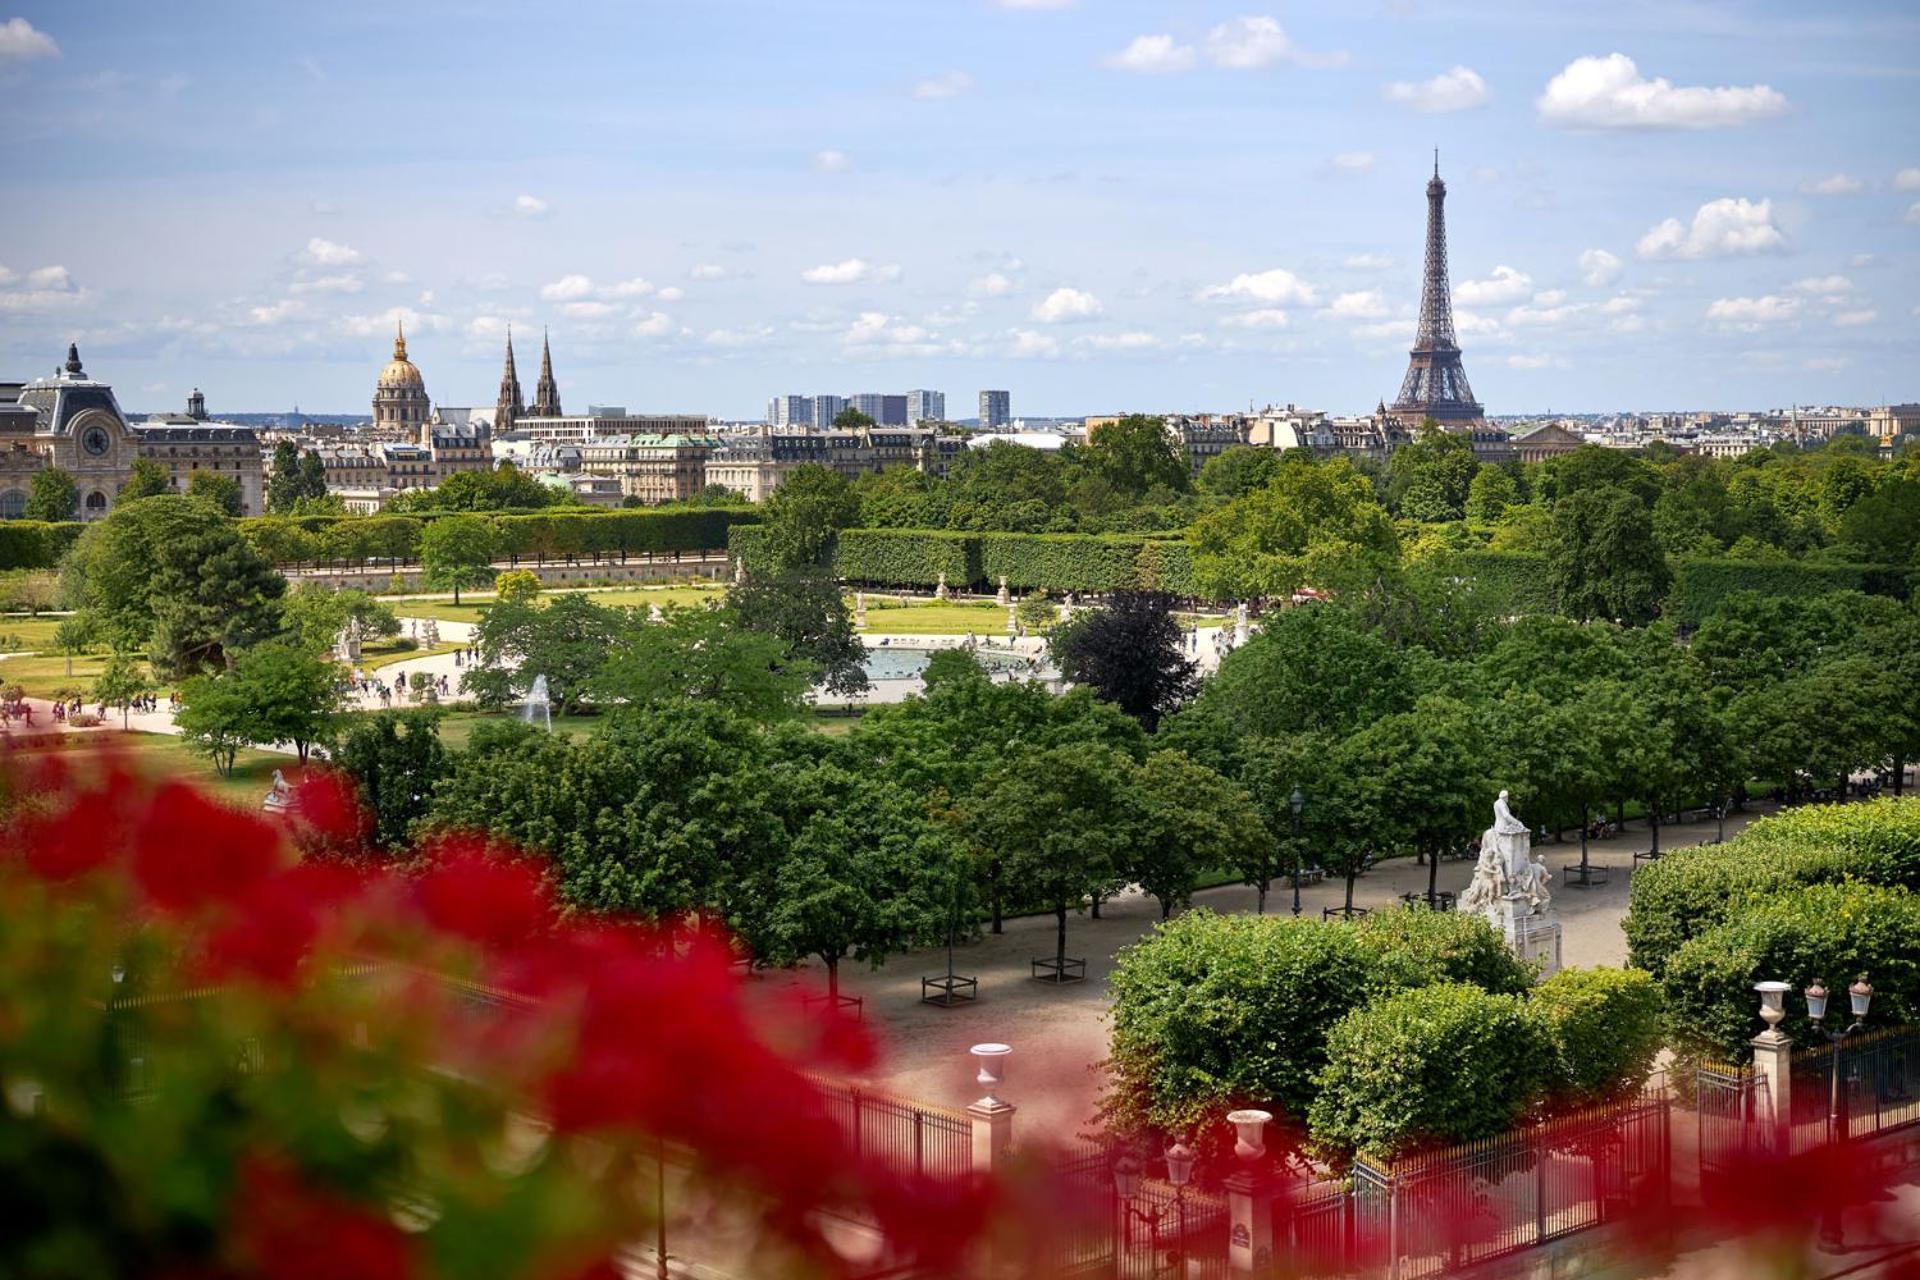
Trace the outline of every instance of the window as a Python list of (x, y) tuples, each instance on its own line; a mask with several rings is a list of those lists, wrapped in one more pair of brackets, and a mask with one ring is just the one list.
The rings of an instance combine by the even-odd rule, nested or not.
[(0, 519), (19, 519), (24, 517), (28, 498), (27, 491), (19, 489), (8, 489), (0, 492)]
[(105, 512), (108, 504), (107, 496), (101, 490), (93, 490), (85, 497), (85, 509), (91, 513)]

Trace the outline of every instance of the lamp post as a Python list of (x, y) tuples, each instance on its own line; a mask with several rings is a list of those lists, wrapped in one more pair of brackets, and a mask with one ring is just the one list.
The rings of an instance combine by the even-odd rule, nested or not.
[[(1837, 1149), (1847, 1143), (1850, 1121), (1843, 1111), (1840, 1088), (1842, 1051), (1846, 1038), (1864, 1029), (1873, 989), (1863, 975), (1848, 987), (1853, 1022), (1843, 1029), (1829, 1030), (1825, 1024), (1829, 992), (1818, 979), (1804, 990), (1808, 1014), (1816, 1030), (1828, 1039), (1831, 1045), (1828, 1133), (1829, 1143)], [(1823, 1242), (1838, 1246), (1843, 1238), (1840, 1204), (1837, 1193), (1830, 1192), (1823, 1209), (1820, 1233)]]
[(1289, 799), (1292, 821), (1293, 850), (1292, 883), (1293, 895), (1292, 914), (1297, 917), (1301, 914), (1301, 851), (1299, 843), (1301, 814), (1306, 798), (1297, 784), (1292, 790)]
[(1123, 1244), (1131, 1247), (1131, 1223), (1138, 1221), (1149, 1228), (1155, 1275), (1158, 1271), (1160, 1224), (1177, 1212), (1179, 1224), (1178, 1243), (1170, 1258), (1176, 1275), (1185, 1262), (1186, 1227), (1184, 1189), (1190, 1179), (1196, 1154), (1182, 1142), (1175, 1141), (1164, 1153), (1169, 1182), (1175, 1189), (1175, 1203), (1151, 1210), (1140, 1208), (1135, 1202), (1141, 1180), (1142, 1162), (1132, 1154), (1123, 1155), (1113, 1166), (1113, 1180), (1122, 1214)]

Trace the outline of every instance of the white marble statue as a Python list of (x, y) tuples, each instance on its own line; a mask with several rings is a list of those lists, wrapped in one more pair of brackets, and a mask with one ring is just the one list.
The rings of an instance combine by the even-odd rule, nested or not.
[(1551, 910), (1550, 875), (1543, 857), (1534, 851), (1528, 827), (1510, 809), (1508, 793), (1502, 790), (1494, 805), (1494, 823), (1481, 836), (1479, 855), (1472, 880), (1456, 901), (1456, 910), (1485, 917), (1520, 959), (1536, 966), (1538, 975), (1545, 977), (1559, 969), (1561, 927)]
[(276, 768), (273, 772), (271, 789), (263, 801), (263, 810), (274, 813), (283, 813), (292, 805), (293, 791), (281, 770)]
[(940, 572), (935, 595), (936, 600), (945, 601), (950, 598), (950, 590), (945, 572)]
[(1007, 578), (1004, 574), (1000, 576), (996, 602), (1002, 606), (1010, 605), (1010, 592)]

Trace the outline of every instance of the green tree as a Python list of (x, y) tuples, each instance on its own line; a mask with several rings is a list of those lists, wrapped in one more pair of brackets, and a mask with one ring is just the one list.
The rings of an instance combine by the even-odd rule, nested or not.
[(187, 495), (205, 500), (233, 518), (243, 515), (243, 493), (238, 477), (224, 475), (204, 470), (194, 470), (191, 475), (187, 489)]
[(463, 675), (462, 688), (490, 706), (503, 706), (527, 697), (536, 678), (544, 676), (554, 714), (570, 714), (581, 708), (594, 681), (635, 625), (625, 611), (598, 605), (590, 596), (577, 592), (557, 593), (546, 605), (500, 601), (488, 607), (473, 636), (474, 660)]
[(144, 498), (172, 492), (172, 483), (168, 470), (156, 461), (146, 458), (137, 458), (134, 462), (129, 480), (119, 491), (118, 500), (122, 504)]
[(1205, 463), (1198, 478), (1198, 487), (1204, 494), (1225, 500), (1237, 499), (1268, 484), (1281, 466), (1280, 451), (1271, 448), (1247, 445), (1237, 445), (1229, 447)]
[(777, 639), (790, 659), (813, 665), (828, 691), (843, 695), (866, 689), (868, 682), (864, 670), (865, 650), (854, 630), (852, 618), (835, 578), (825, 569), (802, 565), (779, 573), (755, 572), (731, 586), (725, 600), (739, 627)]
[(1671, 571), (1655, 537), (1647, 505), (1631, 492), (1609, 487), (1583, 487), (1554, 502), (1552, 534), (1547, 553), (1547, 573), (1559, 612), (1582, 621), (1608, 617), (1631, 625), (1648, 623), (1656, 616), (1671, 579)]
[(809, 568), (828, 567), (839, 530), (853, 525), (859, 516), (858, 502), (850, 482), (836, 471), (816, 463), (794, 468), (762, 505), (765, 561), (768, 570), (777, 576)]
[(803, 659), (792, 659), (778, 637), (741, 628), (728, 610), (670, 607), (659, 624), (627, 626), (602, 666), (587, 682), (597, 705), (647, 709), (684, 701), (715, 704), (748, 720), (768, 724), (801, 714), (817, 669)]
[(856, 430), (873, 427), (878, 424), (871, 416), (855, 408), (849, 406), (840, 410), (832, 420), (833, 427), (845, 430)]
[(327, 477), (324, 462), (316, 451), (308, 450), (299, 457), (295, 506), (301, 499), (314, 500), (325, 499), (328, 495)]
[(116, 649), (147, 648), (158, 677), (168, 680), (228, 665), (230, 652), (273, 636), (281, 630), (280, 605), (287, 583), (243, 537), (238, 525), (205, 502), (181, 496), (164, 495), (114, 509), (107, 518), (88, 527), (63, 562), (63, 590), (93, 633)]
[(1388, 466), (1388, 504), (1401, 517), (1429, 524), (1464, 519), (1471, 486), (1481, 468), (1467, 437), (1444, 430), (1431, 421), (1423, 424), (1416, 438), (1393, 451)]
[(1186, 450), (1177, 434), (1169, 432), (1163, 418), (1143, 415), (1130, 415), (1092, 430), (1085, 445), (1080, 447), (1080, 458), (1118, 492), (1137, 498), (1160, 486), (1179, 494), (1192, 490), (1192, 472)]
[(48, 466), (33, 472), (29, 484), (29, 492), (24, 512), (25, 519), (49, 522), (71, 521), (75, 516), (79, 497), (77, 484), (71, 474), (57, 467)]
[(189, 680), (181, 691), (183, 707), (178, 719), (183, 735), (195, 740), (219, 763), (224, 754), (223, 772), (231, 772), (234, 743), (265, 745), (291, 742), (300, 761), (305, 764), (311, 747), (331, 735), (342, 700), (340, 672), (332, 662), (288, 645), (268, 641), (239, 653), (231, 669), (215, 677)]
[(269, 513), (277, 515), (289, 514), (304, 493), (301, 471), (301, 455), (298, 445), (289, 438), (276, 442), (266, 486), (266, 502)]
[(529, 604), (535, 601), (542, 591), (542, 585), (537, 575), (527, 569), (513, 569), (500, 572), (494, 579), (494, 590), (499, 601), (507, 603)]
[(153, 683), (140, 660), (128, 654), (115, 653), (108, 660), (92, 685), (92, 696), (106, 706), (120, 708), (123, 718), (123, 730), (130, 728), (130, 709), (132, 704), (152, 691)]
[(1288, 455), (1269, 484), (1200, 517), (1193, 526), (1197, 578), (1208, 591), (1223, 598), (1283, 597), (1303, 585), (1327, 586), (1355, 576), (1370, 581), (1377, 567), (1394, 562), (1400, 551), (1391, 518), (1376, 498), (1371, 480), (1343, 457), (1320, 463)]
[(1057, 925), (1055, 962), (1064, 977), (1068, 912), (1079, 909), (1087, 898), (1113, 891), (1126, 856), (1125, 833), (1112, 821), (1115, 814), (1124, 812), (1133, 771), (1129, 758), (1109, 746), (1085, 743), (1016, 753), (984, 779), (963, 807), (966, 831), (998, 866), (998, 874), (1012, 898), (1045, 906), (1055, 914)]
[(333, 754), (333, 763), (356, 781), (362, 803), (372, 816), (371, 841), (380, 849), (392, 851), (407, 848), (412, 826), (430, 811), (435, 785), (452, 770), (452, 758), (439, 735), (440, 711), (413, 708), (355, 717)]
[(485, 518), (471, 515), (455, 515), (433, 520), (422, 530), (420, 544), (421, 579), (423, 584), (434, 590), (451, 590), (458, 606), (462, 588), (483, 588), (493, 581), (492, 559), (496, 553), (498, 539), (495, 526)]
[(849, 957), (877, 967), (890, 955), (940, 941), (949, 923), (950, 897), (961, 852), (948, 830), (928, 818), (923, 805), (905, 790), (850, 761), (827, 759), (816, 763), (784, 762), (771, 771), (776, 803), (787, 833), (778, 855), (754, 863), (744, 894), (745, 913), (734, 921), (761, 963), (788, 965), (811, 955), (826, 967), (829, 999), (838, 1002), (840, 961)]
[(1184, 657), (1184, 637), (1172, 612), (1173, 598), (1164, 592), (1115, 591), (1107, 607), (1087, 611), (1053, 631), (1048, 647), (1065, 678), (1086, 686), (1142, 723), (1149, 732), (1194, 692), (1196, 664)]
[(1234, 783), (1177, 751), (1156, 751), (1135, 770), (1128, 792), (1130, 812), (1109, 821), (1126, 821), (1131, 846), (1124, 873), (1160, 903), (1162, 920), (1169, 918), (1174, 907), (1188, 904), (1200, 876), (1205, 872), (1242, 865), (1254, 851), (1271, 847), (1270, 835), (1248, 795)]
[(1660, 495), (1661, 479), (1658, 470), (1649, 463), (1622, 450), (1588, 444), (1539, 464), (1533, 473), (1536, 501), (1550, 502), (1587, 489), (1624, 489), (1638, 499), (1644, 508), (1650, 508)]
[(1521, 497), (1517, 483), (1508, 471), (1500, 467), (1481, 467), (1474, 474), (1468, 489), (1464, 512), (1467, 519), (1477, 524), (1491, 525), (1499, 521), (1508, 509), (1520, 504)]
[(364, 643), (377, 638), (398, 636), (401, 624), (392, 609), (379, 599), (357, 589), (334, 589), (318, 582), (300, 584), (284, 596), (281, 609), (285, 640), (306, 652), (319, 654), (331, 650), (345, 632)]

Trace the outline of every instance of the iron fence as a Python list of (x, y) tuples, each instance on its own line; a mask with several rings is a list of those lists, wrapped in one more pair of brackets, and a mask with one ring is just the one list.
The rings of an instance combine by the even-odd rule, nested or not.
[(1177, 1188), (1163, 1181), (1143, 1179), (1131, 1201), (1116, 1206), (1119, 1237), (1116, 1242), (1114, 1275), (1120, 1280), (1159, 1280), (1163, 1277), (1179, 1277), (1183, 1280), (1225, 1280), (1228, 1274), (1229, 1206), (1224, 1196), (1191, 1187)]
[(813, 1075), (825, 1112), (847, 1137), (857, 1153), (886, 1163), (903, 1172), (938, 1180), (958, 1181), (970, 1176), (973, 1166), (971, 1121), (964, 1114)]
[(1805, 1151), (1838, 1137), (1854, 1141), (1920, 1122), (1920, 1027), (1899, 1027), (1853, 1035), (1838, 1046), (1822, 1045), (1794, 1054), (1791, 1060), (1791, 1114), (1794, 1151)]
[(1530, 1248), (1625, 1216), (1629, 1210), (1663, 1202), (1670, 1195), (1668, 1108), (1664, 1096), (1645, 1095), (1450, 1149), (1422, 1154), (1383, 1167), (1363, 1159), (1355, 1163), (1352, 1194), (1353, 1261), (1401, 1280), (1440, 1274)]
[(1080, 1141), (1059, 1157), (1052, 1170), (1059, 1197), (1060, 1211), (1049, 1239), (1050, 1261), (1046, 1274), (1069, 1280), (1080, 1277), (1110, 1277), (1116, 1269), (1119, 1203), (1111, 1172), (1120, 1152), (1112, 1145), (1097, 1141)]
[(1712, 1194), (1718, 1175), (1741, 1167), (1756, 1151), (1759, 1091), (1766, 1086), (1750, 1065), (1706, 1062), (1697, 1063), (1694, 1074), (1694, 1100), (1698, 1159), (1704, 1192)]

